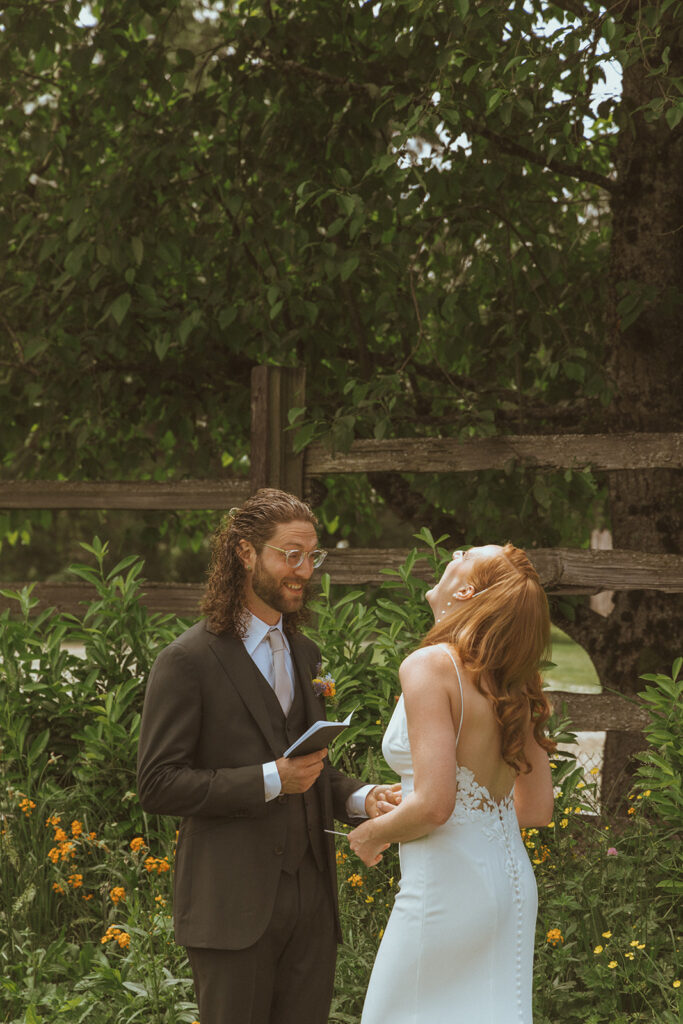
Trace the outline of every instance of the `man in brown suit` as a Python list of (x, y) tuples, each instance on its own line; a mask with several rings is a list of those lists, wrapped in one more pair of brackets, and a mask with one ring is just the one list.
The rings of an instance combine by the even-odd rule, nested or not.
[(349, 824), (390, 810), (400, 798), (396, 787), (368, 787), (331, 767), (324, 749), (305, 756), (284, 758), (282, 753), (314, 721), (325, 718), (324, 701), (311, 684), (319, 670), (320, 654), (315, 644), (297, 631), (304, 614), (308, 580), (326, 554), (317, 549), (317, 521), (308, 506), (285, 492), (264, 488), (230, 514), (226, 525), (216, 533), (203, 619), (160, 653), (150, 675), (141, 724), (138, 771), (140, 801), (146, 812), (181, 816), (174, 879), (175, 940), (188, 948), (202, 1024), (327, 1024), (339, 931), (334, 843), (328, 832), (335, 817)]

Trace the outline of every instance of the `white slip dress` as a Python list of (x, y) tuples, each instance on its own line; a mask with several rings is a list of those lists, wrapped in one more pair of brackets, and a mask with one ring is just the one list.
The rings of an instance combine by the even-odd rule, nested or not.
[[(447, 822), (425, 837), (399, 845), (402, 881), (375, 961), (360, 1024), (532, 1024), (532, 969), (537, 900), (536, 880), (521, 838), (511, 793), (497, 803), (468, 767), (458, 764), (456, 806)], [(404, 703), (401, 695), (384, 737), (382, 749), (386, 762), (401, 777), (403, 800), (414, 791), (414, 776)], [(456, 740), (456, 750), (463, 721), (463, 690), (457, 664), (448, 648), (442, 644), (456, 668), (461, 698), (461, 715)]]

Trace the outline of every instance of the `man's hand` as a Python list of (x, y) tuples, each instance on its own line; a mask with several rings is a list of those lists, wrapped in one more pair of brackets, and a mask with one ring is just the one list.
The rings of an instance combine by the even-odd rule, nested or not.
[(280, 778), (282, 786), (282, 793), (289, 794), (299, 794), (307, 791), (317, 780), (323, 769), (323, 761), (327, 754), (327, 747), (300, 757), (280, 758), (275, 762)]
[(365, 808), (368, 818), (374, 818), (389, 812), (401, 803), (401, 783), (396, 783), (388, 786), (383, 785), (375, 786), (367, 795), (365, 801)]

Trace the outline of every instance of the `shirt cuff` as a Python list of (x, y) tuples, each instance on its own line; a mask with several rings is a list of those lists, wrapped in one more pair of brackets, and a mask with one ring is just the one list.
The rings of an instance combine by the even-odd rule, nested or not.
[(275, 761), (263, 764), (263, 770), (265, 797), (267, 803), (277, 797), (281, 793), (282, 785), (277, 766)]
[(366, 785), (353, 792), (348, 798), (345, 806), (346, 812), (348, 817), (356, 817), (366, 819), (368, 816), (365, 807), (365, 801), (367, 794), (376, 786), (372, 785)]

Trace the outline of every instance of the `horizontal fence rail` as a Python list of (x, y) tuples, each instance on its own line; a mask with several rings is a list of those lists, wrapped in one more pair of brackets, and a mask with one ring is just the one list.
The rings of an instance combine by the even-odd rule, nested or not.
[(0, 509), (65, 509), (150, 510), (222, 510), (243, 503), (252, 491), (248, 480), (184, 480), (162, 483), (143, 481), (98, 482), (34, 481), (0, 481)]
[(510, 435), (464, 440), (452, 438), (366, 439), (354, 441), (347, 453), (331, 453), (323, 444), (311, 444), (304, 452), (304, 475), (308, 477), (339, 473), (394, 472), (430, 472), (447, 473), (506, 468), (511, 464), (522, 464), (539, 468), (613, 470), (624, 470), (683, 467), (683, 433), (663, 433), (641, 434), (616, 434)]
[[(528, 552), (544, 587), (551, 594), (596, 593), (603, 589), (651, 589), (674, 593), (683, 591), (683, 557), (616, 550), (537, 549)], [(387, 569), (399, 569), (409, 555), (408, 549), (332, 549), (325, 563), (325, 569), (334, 584), (365, 585), (387, 581)], [(144, 584), (143, 602), (150, 610), (168, 612), (184, 617), (196, 617), (204, 585), (197, 583), (165, 583), (149, 582)], [(52, 606), (73, 614), (81, 614), (85, 605), (95, 599), (95, 593), (87, 584), (79, 582), (35, 583), (32, 594), (40, 601), (36, 611)], [(424, 558), (418, 558), (412, 571), (417, 578), (432, 582), (435, 576)], [(17, 608), (16, 601), (0, 596), (0, 610)], [(0, 583), (0, 590), (17, 591), (27, 584), (22, 583)]]

